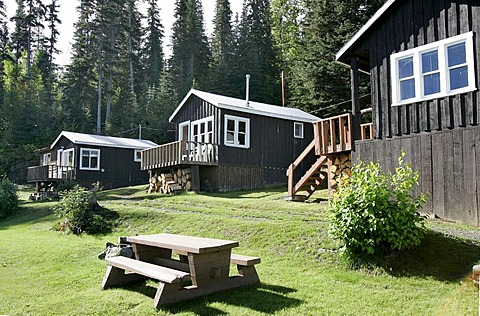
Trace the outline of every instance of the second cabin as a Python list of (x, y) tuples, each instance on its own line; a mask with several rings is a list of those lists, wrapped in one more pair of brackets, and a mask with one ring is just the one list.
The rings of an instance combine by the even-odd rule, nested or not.
[[(299, 109), (283, 107), (219, 95), (196, 90), (191, 90), (172, 114), (169, 121), (176, 123), (177, 141), (146, 150), (142, 152), (142, 170), (149, 170), (151, 178), (179, 176), (188, 182), (188, 187), (196, 191), (227, 191), (251, 189), (286, 183), (286, 174), (289, 164), (314, 140), (313, 122), (320, 119)], [(299, 169), (306, 171), (314, 160), (313, 156), (300, 163)]]

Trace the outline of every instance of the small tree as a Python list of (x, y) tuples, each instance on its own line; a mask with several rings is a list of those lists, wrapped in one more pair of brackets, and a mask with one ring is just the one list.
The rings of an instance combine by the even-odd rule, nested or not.
[(100, 207), (96, 201), (95, 194), (91, 191), (89, 191), (83, 187), (76, 185), (72, 190), (64, 191), (60, 194), (61, 198), (60, 202), (53, 208), (55, 213), (62, 221), (57, 225), (57, 230), (66, 231), (70, 231), (76, 234), (84, 232), (93, 234), (107, 232), (112, 228), (112, 221), (119, 215), (114, 212), (106, 210)]
[(387, 175), (383, 172), (378, 164), (360, 164), (354, 168), (352, 176), (341, 185), (331, 202), (329, 208), (331, 215), (330, 234), (343, 244), (348, 258), (355, 262), (362, 261), (371, 262), (383, 258), (393, 252), (407, 249), (420, 244), (421, 240), (425, 234), (424, 217), (418, 213), (426, 201), (426, 196), (422, 193), (415, 199), (411, 193), (418, 183), (418, 172), (412, 170), (411, 166), (404, 163), (405, 152), (398, 159), (398, 166), (393, 173)]
[(18, 206), (18, 202), (17, 189), (15, 185), (5, 176), (0, 180), (0, 219), (4, 218), (11, 214), (16, 210)]

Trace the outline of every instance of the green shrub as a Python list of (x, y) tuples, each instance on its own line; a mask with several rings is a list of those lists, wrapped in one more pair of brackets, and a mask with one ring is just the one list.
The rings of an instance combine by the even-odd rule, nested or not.
[(330, 232), (334, 238), (338, 240), (344, 245), (347, 258), (354, 262), (365, 262), (373, 263), (393, 253), (419, 245), (425, 233), (424, 218), (418, 212), (427, 200), (424, 194), (420, 194), (417, 198), (413, 198), (411, 192), (418, 183), (418, 172), (414, 172), (409, 164), (404, 164), (403, 160), (405, 153), (401, 152), (395, 172), (387, 175), (383, 172), (378, 164), (360, 164), (353, 169), (352, 176), (344, 182), (330, 203), (329, 210), (331, 215)]
[(92, 234), (110, 232), (113, 222), (119, 215), (115, 212), (109, 211), (99, 206), (94, 193), (84, 188), (77, 185), (72, 190), (60, 192), (61, 199), (54, 209), (55, 214), (63, 220), (57, 225), (57, 230), (66, 231), (70, 231), (76, 234), (84, 232)]
[(0, 181), (0, 219), (4, 218), (11, 214), (16, 210), (18, 206), (18, 202), (17, 189), (15, 185), (6, 177), (2, 177)]

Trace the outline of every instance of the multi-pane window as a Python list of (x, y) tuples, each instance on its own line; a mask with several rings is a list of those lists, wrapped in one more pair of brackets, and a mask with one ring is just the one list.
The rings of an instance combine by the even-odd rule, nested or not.
[(85, 170), (99, 170), (100, 162), (100, 150), (98, 149), (89, 149), (81, 148), (80, 153), (81, 158), (80, 161), (80, 169)]
[(237, 117), (235, 116), (225, 115), (225, 137), (224, 144), (227, 146), (239, 147), (244, 148), (249, 148), (250, 142), (250, 122), (248, 118)]
[(440, 41), (391, 55), (392, 79), (392, 97), (393, 105), (399, 105), (463, 93), (475, 90), (475, 77), (473, 61), (473, 33), (470, 32)]
[(192, 139), (194, 142), (203, 143), (212, 143), (213, 141), (213, 116), (208, 117), (191, 123), (192, 127)]
[(304, 136), (304, 127), (303, 123), (295, 122), (294, 125), (294, 137), (297, 138), (303, 138)]

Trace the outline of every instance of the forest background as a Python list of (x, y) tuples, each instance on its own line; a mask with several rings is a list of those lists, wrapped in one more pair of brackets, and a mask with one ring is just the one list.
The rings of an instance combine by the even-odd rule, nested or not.
[[(348, 68), (335, 63), (335, 54), (386, 0), (244, 0), (241, 14), (233, 16), (229, 0), (216, 0), (212, 36), (206, 35), (202, 4), (200, 0), (175, 0), (174, 21), (171, 32), (171, 55), (167, 56), (164, 51), (165, 38), (161, 12), (155, 0), (80, 0), (77, 8), (78, 18), (74, 25), (70, 62), (66, 65), (56, 65), (54, 57), (59, 51), (58, 38), (61, 23), (59, 15), (59, 0), (16, 0), (17, 8), (13, 17), (7, 18), (5, 0), (0, 0), (0, 175), (5, 174), (17, 182), (25, 181), (27, 165), (38, 164), (35, 149), (49, 146), (62, 130), (85, 133), (124, 137), (138, 137), (139, 126), (142, 126), (142, 138), (151, 140), (159, 144), (175, 140), (175, 130), (168, 122), (168, 117), (191, 88), (239, 98), (245, 96), (245, 75), (250, 73), (250, 100), (278, 105), (282, 104), (281, 72), (286, 77), (286, 106), (299, 108), (321, 117), (344, 113), (350, 109), (350, 77)], [(364, 84), (361, 92), (363, 105), (368, 108), (370, 100), (368, 84)], [(143, 3), (148, 8), (143, 15), (138, 8)], [(9, 22), (14, 24), (9, 32)]]

